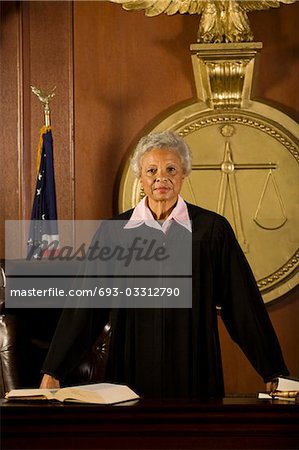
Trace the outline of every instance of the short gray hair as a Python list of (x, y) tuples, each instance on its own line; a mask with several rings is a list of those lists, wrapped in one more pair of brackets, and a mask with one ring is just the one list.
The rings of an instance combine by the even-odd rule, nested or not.
[(141, 138), (137, 145), (131, 160), (131, 167), (135, 175), (139, 178), (141, 174), (141, 160), (144, 154), (150, 151), (155, 148), (160, 149), (164, 148), (173, 151), (178, 154), (181, 160), (182, 164), (183, 171), (185, 175), (189, 175), (191, 171), (192, 167), (192, 157), (190, 149), (187, 144), (180, 135), (174, 132), (170, 131), (164, 131), (162, 132), (154, 132), (147, 135)]

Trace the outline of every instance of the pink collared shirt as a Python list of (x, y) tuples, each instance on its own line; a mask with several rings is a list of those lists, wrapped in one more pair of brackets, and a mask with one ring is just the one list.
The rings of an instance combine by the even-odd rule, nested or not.
[(162, 231), (166, 234), (173, 220), (174, 220), (189, 231), (192, 232), (192, 228), (187, 206), (183, 199), (179, 194), (177, 203), (175, 207), (165, 221), (161, 224), (153, 217), (152, 213), (147, 205), (147, 197), (145, 197), (138, 203), (133, 212), (131, 217), (127, 223), (124, 227), (126, 229), (135, 228), (145, 224), (150, 227), (155, 228)]

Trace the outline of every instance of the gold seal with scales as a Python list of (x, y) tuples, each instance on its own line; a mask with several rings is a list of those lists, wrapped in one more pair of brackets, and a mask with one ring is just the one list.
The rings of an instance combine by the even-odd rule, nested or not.
[[(271, 301), (286, 293), (297, 284), (299, 259), (297, 226), (298, 222), (298, 204), (297, 185), (299, 177), (299, 127), (297, 123), (278, 109), (251, 99), (251, 90), (256, 58), (262, 47), (262, 43), (241, 43), (237, 44), (191, 44), (191, 53), (198, 99), (192, 104), (175, 111), (153, 127), (151, 131), (172, 130), (183, 136), (191, 148), (193, 156), (193, 170), (183, 185), (182, 194), (185, 200), (226, 216), (233, 227), (239, 242), (252, 268), (265, 302)], [(119, 196), (119, 207), (121, 211), (134, 207), (142, 196), (139, 183), (131, 172), (128, 160), (121, 182)]]

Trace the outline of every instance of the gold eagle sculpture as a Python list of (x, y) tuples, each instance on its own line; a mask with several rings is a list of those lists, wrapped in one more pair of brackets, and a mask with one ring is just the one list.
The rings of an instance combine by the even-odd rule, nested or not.
[(168, 15), (178, 14), (196, 14), (201, 15), (198, 33), (197, 41), (203, 43), (216, 43), (247, 42), (253, 41), (253, 36), (248, 19), (247, 12), (266, 9), (273, 7), (279, 7), (281, 3), (289, 4), (295, 2), (295, 0), (129, 0), (110, 0), (111, 2), (121, 4), (125, 10), (145, 10), (145, 15), (151, 17), (164, 13)]

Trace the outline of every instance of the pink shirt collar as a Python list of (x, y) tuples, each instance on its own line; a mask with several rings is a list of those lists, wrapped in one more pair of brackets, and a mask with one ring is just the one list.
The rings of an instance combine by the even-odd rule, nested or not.
[(179, 194), (177, 203), (175, 207), (171, 213), (165, 221), (161, 224), (156, 220), (154, 218), (150, 210), (147, 205), (146, 196), (138, 203), (133, 212), (131, 217), (127, 223), (124, 227), (126, 229), (135, 228), (145, 224), (150, 227), (158, 229), (162, 231), (166, 234), (173, 220), (174, 220), (189, 231), (192, 232), (192, 228), (187, 206), (183, 199)]

